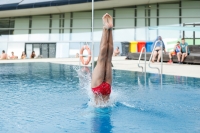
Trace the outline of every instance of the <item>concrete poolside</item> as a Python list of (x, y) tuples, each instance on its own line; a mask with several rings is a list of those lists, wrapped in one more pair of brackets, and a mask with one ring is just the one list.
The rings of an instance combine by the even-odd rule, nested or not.
[[(172, 75), (184, 76), (191, 77), (195, 77), (200, 78), (200, 73), (199, 68), (200, 70), (200, 65), (176, 64), (171, 64), (163, 63), (163, 74)], [(79, 65), (79, 59), (77, 58), (49, 58), (47, 59), (35, 59), (17, 60), (0, 60), (0, 63), (16, 63), (33, 62), (46, 62), (62, 64), (75, 65)], [(125, 60), (125, 57), (113, 57), (113, 58), (112, 62), (114, 66), (113, 69), (124, 70), (133, 71), (137, 71), (142, 72), (142, 69), (138, 67), (138, 61), (136, 60)], [(146, 68), (147, 72), (152, 73), (158, 73), (158, 70), (149, 68), (148, 64), (148, 60), (147, 62), (147, 66)], [(151, 66), (156, 67), (161, 67), (160, 63), (151, 63)], [(144, 61), (141, 61), (141, 65), (144, 66)], [(90, 66), (92, 65), (87, 65)]]

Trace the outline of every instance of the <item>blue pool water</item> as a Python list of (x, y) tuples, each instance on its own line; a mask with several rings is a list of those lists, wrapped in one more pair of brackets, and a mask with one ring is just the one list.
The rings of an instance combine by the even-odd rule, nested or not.
[(163, 84), (161, 88), (160, 83), (160, 77), (156, 74), (147, 74), (146, 83), (146, 88), (143, 73), (136, 72), (113, 70), (113, 84), (110, 104), (106, 107), (102, 108), (93, 106), (91, 99), (90, 84), (90, 73), (87, 71), (83, 72), (78, 70), (77, 66), (64, 65), (48, 63), (17, 63), (15, 64), (0, 64), (0, 133), (62, 133), (66, 132), (73, 133), (122, 133), (120, 132), (129, 133), (135, 132), (138, 133), (160, 133), (164, 132), (177, 133), (196, 133), (200, 132), (200, 79), (176, 76), (163, 75)]

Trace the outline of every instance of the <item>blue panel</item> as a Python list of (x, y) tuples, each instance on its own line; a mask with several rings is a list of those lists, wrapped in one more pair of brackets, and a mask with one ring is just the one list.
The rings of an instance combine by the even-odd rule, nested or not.
[[(90, 2), (93, 0), (0, 0), (0, 11), (5, 10), (9, 10), (26, 9), (31, 8), (46, 7), (57, 6), (73, 4), (77, 4)], [(105, 1), (103, 0), (94, 0), (94, 2), (101, 1)]]
[(64, 1), (69, 1), (67, 0), (22, 0), (24, 1), (20, 3), (20, 5), (27, 4), (31, 4), (44, 3), (49, 3), (53, 2), (57, 1), (55, 2)]
[(0, 0), (1, 1), (0, 4), (0, 10), (11, 10), (16, 9), (16, 8), (18, 5), (22, 0)]

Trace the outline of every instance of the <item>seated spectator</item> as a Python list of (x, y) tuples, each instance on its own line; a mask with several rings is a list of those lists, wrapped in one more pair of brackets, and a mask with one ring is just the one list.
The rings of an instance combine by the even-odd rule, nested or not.
[(178, 60), (180, 63), (180, 59), (181, 51), (180, 42), (178, 41), (174, 48), (172, 52), (169, 53), (169, 58), (170, 58), (168, 62), (168, 63), (172, 64), (173, 63), (172, 58), (173, 55), (177, 55)]
[(32, 59), (36, 58), (36, 56), (35, 51), (32, 51), (32, 53), (30, 57)]
[(187, 41), (186, 43), (184, 38), (182, 38), (181, 41), (180, 45), (181, 47), (181, 52), (183, 52), (179, 55), (182, 56), (181, 62), (178, 63), (181, 64), (182, 64), (184, 60), (190, 53), (188, 45)]
[(2, 60), (8, 59), (8, 57), (4, 50), (3, 49), (2, 54), (0, 58)]
[(79, 53), (76, 53), (76, 56), (74, 57), (79, 58)]
[[(153, 64), (157, 55), (158, 55), (157, 62), (159, 62), (161, 57), (161, 55), (163, 51), (161, 49), (161, 44), (162, 46), (162, 47), (166, 55), (165, 45), (161, 37), (162, 36), (158, 36), (156, 40), (154, 41), (154, 45), (152, 45), (152, 47), (156, 46), (155, 47), (153, 54), (152, 60)], [(158, 41), (160, 42), (157, 42)]]
[(11, 51), (11, 56), (9, 56), (9, 59), (15, 59), (16, 58), (13, 51), (12, 53)]
[(118, 56), (120, 54), (119, 47), (117, 47), (115, 51), (114, 49), (113, 56)]
[(26, 59), (26, 55), (24, 51), (23, 50), (21, 57), (21, 59)]

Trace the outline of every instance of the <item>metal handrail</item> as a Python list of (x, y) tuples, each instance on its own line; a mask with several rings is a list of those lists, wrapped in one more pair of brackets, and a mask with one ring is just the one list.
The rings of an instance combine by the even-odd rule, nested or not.
[[(157, 69), (159, 74), (162, 74), (163, 70), (163, 52), (161, 52), (161, 72), (160, 69), (157, 67), (152, 67), (150, 64), (150, 63), (152, 59), (153, 53), (155, 50), (156, 44), (159, 42), (161, 42), (161, 43), (162, 45), (162, 43), (163, 42), (159, 40), (155, 42), (151, 55), (149, 61), (149, 67), (153, 69)], [(163, 51), (163, 46), (161, 45), (161, 51), (162, 49)]]
[(142, 72), (143, 72), (143, 68), (144, 67), (140, 66), (140, 62), (143, 51), (145, 52), (145, 60), (144, 58), (145, 62), (145, 66), (144, 64), (145, 70), (144, 76), (145, 84), (145, 89), (146, 87), (146, 48), (144, 46), (141, 50), (140, 55), (138, 61), (138, 67), (141, 68), (142, 68)]
[(138, 67), (141, 68), (142, 68), (142, 73), (143, 71), (143, 66), (140, 66), (140, 62), (143, 51), (145, 51), (145, 74), (146, 72), (146, 48), (144, 46), (141, 50), (140, 55), (138, 61)]

